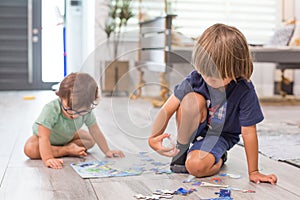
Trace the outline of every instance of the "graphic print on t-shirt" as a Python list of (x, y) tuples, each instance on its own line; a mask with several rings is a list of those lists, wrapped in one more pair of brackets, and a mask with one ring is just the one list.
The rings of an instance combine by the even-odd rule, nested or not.
[(227, 102), (219, 104), (209, 107), (208, 109), (209, 113), (208, 120), (208, 125), (210, 129), (218, 130), (219, 129), (223, 127), (226, 115), (227, 106)]

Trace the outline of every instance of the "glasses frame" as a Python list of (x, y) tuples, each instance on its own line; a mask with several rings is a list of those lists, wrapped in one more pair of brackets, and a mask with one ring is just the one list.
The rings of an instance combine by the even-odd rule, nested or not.
[(76, 115), (83, 116), (91, 112), (97, 105), (98, 104), (92, 103), (91, 108), (92, 109), (87, 110), (77, 111), (70, 108), (65, 108), (61, 101), (60, 102), (62, 108), (67, 114), (72, 115)]

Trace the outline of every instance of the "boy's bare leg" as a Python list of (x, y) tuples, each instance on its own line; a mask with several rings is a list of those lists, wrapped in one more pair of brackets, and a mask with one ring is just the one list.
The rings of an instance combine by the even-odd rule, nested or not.
[(95, 141), (94, 140), (88, 131), (86, 131), (82, 129), (81, 129), (76, 132), (71, 142), (75, 143), (76, 144), (81, 147), (86, 147), (84, 148), (89, 149), (91, 148), (95, 145)]
[[(186, 159), (187, 151), (189, 149), (190, 143), (194, 138), (192, 138), (200, 123), (206, 120), (207, 113), (206, 102), (203, 96), (199, 94), (195, 93), (190, 93), (185, 96), (181, 102), (179, 107), (176, 113), (177, 131), (178, 132), (177, 139), (177, 148), (181, 151), (172, 159), (171, 166), (176, 164), (178, 169), (172, 167), (174, 172), (184, 172), (185, 170), (184, 164)], [(183, 168), (181, 171), (181, 165)]]
[[(94, 141), (87, 131), (81, 130), (76, 133), (72, 141), (64, 146), (51, 146), (52, 152), (54, 157), (56, 158), (66, 156), (87, 156), (86, 151), (87, 149), (92, 147), (95, 143)], [(39, 148), (39, 141), (38, 136), (34, 135), (32, 135), (27, 141), (25, 144), (24, 148), (24, 152), (29, 158), (34, 159), (39, 159), (41, 158)]]
[(187, 171), (192, 175), (196, 176), (197, 177), (201, 177), (210, 176), (216, 174), (220, 169), (222, 165), (222, 159), (220, 159), (215, 165), (215, 157), (210, 153), (199, 150), (194, 150), (190, 152), (187, 157), (186, 164)]
[(188, 93), (183, 99), (177, 112), (176, 113), (177, 130), (178, 132), (177, 141), (182, 144), (188, 144), (191, 142), (191, 138), (193, 134), (197, 129), (200, 123), (204, 122), (206, 120), (207, 114), (206, 100), (203, 96), (197, 93)]

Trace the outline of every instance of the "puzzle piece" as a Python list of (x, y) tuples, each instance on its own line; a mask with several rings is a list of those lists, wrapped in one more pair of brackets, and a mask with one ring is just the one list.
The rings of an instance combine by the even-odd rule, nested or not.
[(147, 195), (137, 194), (133, 196), (137, 199), (155, 200), (165, 199), (169, 199), (173, 198), (174, 195), (181, 195), (185, 196), (197, 190), (194, 188), (188, 190), (183, 188), (179, 188), (179, 189), (175, 191), (176, 190), (163, 190), (165, 189), (160, 190), (160, 189), (153, 192), (153, 195), (145, 196)]
[(176, 189), (178, 190), (174, 193), (176, 194), (180, 194), (184, 196), (186, 196), (186, 195), (198, 190), (194, 189), (196, 188), (192, 188), (188, 190), (183, 188), (178, 188), (180, 189)]
[(157, 191), (153, 192), (153, 194), (164, 195), (171, 195), (175, 194), (176, 191), (170, 190), (155, 190)]
[(223, 173), (218, 175), (223, 176), (225, 176), (223, 177), (227, 176), (234, 179), (238, 179), (241, 178), (241, 175), (228, 173)]
[(201, 184), (201, 182), (199, 181), (195, 181), (197, 182), (192, 183), (192, 186), (200, 186)]
[(222, 179), (218, 177), (215, 177), (211, 178), (212, 183), (213, 182), (220, 183), (222, 182)]
[(150, 163), (153, 165), (156, 166), (166, 166), (170, 164), (168, 163), (164, 163), (155, 161)]
[(200, 200), (234, 200), (230, 197), (218, 197), (216, 198), (202, 199)]
[(154, 172), (157, 174), (172, 174), (173, 172), (171, 170), (167, 169), (159, 169)]
[(193, 181), (195, 177), (196, 176), (190, 175), (189, 175), (187, 179), (182, 182), (184, 183), (188, 183), (193, 182)]
[(228, 185), (224, 185), (216, 184), (205, 182), (200, 182), (200, 186), (205, 187), (218, 187), (225, 188), (230, 187)]
[(137, 199), (145, 199), (146, 197), (146, 196), (141, 194), (137, 194), (133, 196)]
[(147, 197), (144, 199), (149, 200), (159, 200), (161, 197), (161, 195), (153, 195), (149, 196), (145, 196)]
[(248, 189), (232, 188), (226, 188), (234, 191), (239, 191), (243, 193), (256, 193), (256, 191)]
[(235, 174), (227, 174), (230, 178), (237, 179), (241, 178), (241, 175)]
[(219, 197), (231, 197), (231, 190), (229, 189), (220, 189), (220, 192), (215, 192), (215, 194), (219, 194)]
[(168, 199), (174, 198), (173, 197), (173, 195), (169, 194), (154, 194), (150, 196), (151, 195), (146, 196), (141, 194), (137, 194), (133, 196), (137, 199), (153, 200), (159, 200), (163, 198)]

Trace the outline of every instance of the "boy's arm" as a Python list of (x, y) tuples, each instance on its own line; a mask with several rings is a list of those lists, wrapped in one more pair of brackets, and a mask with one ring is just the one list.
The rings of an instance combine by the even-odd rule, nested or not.
[(178, 149), (176, 152), (175, 146), (173, 147), (163, 147), (162, 144), (163, 139), (167, 138), (171, 135), (164, 133), (164, 132), (172, 115), (175, 113), (178, 108), (180, 104), (180, 101), (173, 95), (172, 94), (160, 110), (154, 121), (153, 125), (152, 126), (151, 134), (148, 140), (148, 143), (150, 147), (159, 153), (163, 155), (172, 157), (178, 153)]
[(258, 142), (256, 128), (256, 124), (252, 126), (242, 127), (242, 135), (244, 143), (247, 160), (248, 165), (248, 169), (249, 179), (254, 182), (257, 183), (264, 182), (268, 182), (274, 185), (277, 181), (277, 177), (273, 174), (269, 175), (265, 175), (260, 173), (258, 167)]
[(47, 167), (58, 169), (62, 168), (62, 166), (63, 160), (59, 159), (55, 159), (54, 157), (51, 149), (50, 136), (51, 131), (47, 128), (39, 124), (38, 129), (39, 147), (40, 155), (43, 161)]
[(88, 127), (90, 133), (97, 144), (98, 146), (105, 155), (105, 156), (110, 157), (124, 157), (124, 153), (122, 151), (116, 150), (110, 150), (108, 146), (107, 142), (104, 136), (97, 123), (94, 123), (94, 124)]

